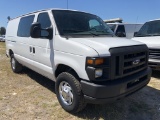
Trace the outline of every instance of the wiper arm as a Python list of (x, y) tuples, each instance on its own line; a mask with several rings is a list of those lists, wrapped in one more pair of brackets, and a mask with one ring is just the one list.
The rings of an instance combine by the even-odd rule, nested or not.
[(152, 36), (160, 36), (160, 34), (138, 34), (134, 37), (139, 37)]
[(135, 37), (140, 37), (151, 36), (149, 34), (136, 34)]
[(89, 33), (95, 36), (99, 36), (99, 35), (91, 31), (88, 31)]
[[(76, 32), (74, 33), (68, 33), (71, 34), (75, 34), (73, 35), (80, 33), (78, 32), (82, 33), (80, 32), (86, 32), (91, 34), (92, 35), (97, 36), (99, 35), (91, 31), (87, 31), (74, 29), (63, 29), (63, 31), (72, 32)], [(85, 35), (85, 34), (84, 33), (84, 35)]]
[(63, 29), (63, 31), (76, 32), (84, 32), (84, 30), (72, 29)]
[(150, 36), (160, 36), (160, 34), (147, 34)]
[(104, 33), (102, 34), (96, 34), (99, 35), (112, 35), (113, 37), (113, 34), (109, 33), (108, 33), (104, 30), (97, 30), (94, 32), (100, 33)]

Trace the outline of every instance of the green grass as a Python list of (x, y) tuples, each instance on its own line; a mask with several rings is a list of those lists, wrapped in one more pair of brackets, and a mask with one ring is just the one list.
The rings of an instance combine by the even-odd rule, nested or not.
[(6, 46), (5, 47), (5, 42), (0, 42), (0, 55), (1, 55), (5, 54), (5, 50)]

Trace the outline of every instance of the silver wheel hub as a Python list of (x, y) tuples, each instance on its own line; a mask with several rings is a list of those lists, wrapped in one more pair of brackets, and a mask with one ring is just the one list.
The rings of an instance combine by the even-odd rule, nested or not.
[(70, 86), (67, 82), (64, 81), (60, 83), (59, 87), (59, 91), (60, 97), (64, 104), (67, 105), (71, 105), (73, 102), (73, 97), (72, 88)]
[(12, 67), (14, 70), (15, 68), (15, 59), (13, 57), (11, 61)]

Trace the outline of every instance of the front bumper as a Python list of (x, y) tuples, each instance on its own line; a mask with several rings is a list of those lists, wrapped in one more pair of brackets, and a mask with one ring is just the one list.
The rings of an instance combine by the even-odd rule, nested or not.
[(148, 65), (154, 70), (160, 70), (160, 60), (149, 59), (149, 61)]
[(110, 102), (117, 100), (118, 100), (131, 94), (137, 91), (145, 86), (149, 83), (151, 76), (151, 70), (149, 67), (148, 69), (127, 77), (115, 80), (110, 81), (103, 83), (105, 82), (98, 84), (85, 81), (82, 80), (81, 82), (82, 90), (83, 91), (86, 102), (90, 103), (99, 104)]

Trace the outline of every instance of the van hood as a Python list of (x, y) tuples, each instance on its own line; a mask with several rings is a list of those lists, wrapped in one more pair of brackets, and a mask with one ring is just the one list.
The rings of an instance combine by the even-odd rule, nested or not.
[(134, 40), (144, 43), (150, 48), (155, 47), (159, 47), (160, 49), (160, 36), (153, 36), (149, 37), (135, 37), (131, 39)]
[(91, 48), (98, 52), (99, 56), (103, 56), (110, 55), (109, 50), (111, 48), (121, 47), (126, 46), (141, 45), (144, 44), (137, 41), (129, 40), (124, 38), (114, 37), (100, 37), (98, 38), (70, 38), (69, 40), (83, 44), (90, 47)]

